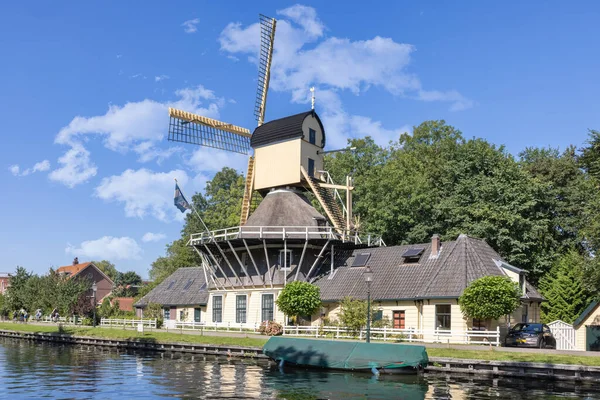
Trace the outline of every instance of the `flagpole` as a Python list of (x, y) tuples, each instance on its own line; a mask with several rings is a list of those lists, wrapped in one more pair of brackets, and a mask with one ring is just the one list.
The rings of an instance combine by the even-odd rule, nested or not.
[[(194, 206), (193, 201), (193, 197), (191, 203), (188, 203), (191, 207), (199, 219), (203, 226), (207, 232), (207, 233), (211, 234), (210, 230), (209, 230), (198, 212)], [(175, 181), (178, 186), (178, 182), (176, 178), (174, 178)]]

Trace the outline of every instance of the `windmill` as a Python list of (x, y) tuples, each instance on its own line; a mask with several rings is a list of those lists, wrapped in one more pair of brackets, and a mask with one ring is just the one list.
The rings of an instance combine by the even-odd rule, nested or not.
[[(260, 14), (260, 47), (258, 71), (258, 86), (254, 110), (257, 126), (253, 133), (247, 128), (169, 107), (170, 122), (168, 140), (198, 145), (249, 155), (240, 221), (240, 225), (245, 225), (251, 213), (253, 195), (257, 193), (264, 195), (277, 188), (297, 189), (314, 193), (335, 228), (341, 233), (345, 233), (352, 225), (351, 197), (352, 179), (347, 177), (346, 185), (335, 185), (328, 174), (323, 169), (325, 135), (322, 123), (314, 110), (314, 97), (311, 111), (272, 121), (265, 122), (265, 115), (277, 20)], [(345, 204), (337, 190), (346, 190)]]

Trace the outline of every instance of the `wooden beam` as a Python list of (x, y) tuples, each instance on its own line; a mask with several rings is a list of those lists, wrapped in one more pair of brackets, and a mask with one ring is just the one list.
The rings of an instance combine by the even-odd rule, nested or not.
[(308, 244), (308, 240), (306, 240), (304, 245), (299, 263), (297, 266), (297, 268), (294, 280), (295, 282), (298, 278), (299, 272), (302, 265), (305, 254)]
[(306, 281), (308, 282), (311, 274), (316, 266), (318, 262), (322, 257), (324, 252), (328, 245), (331, 241), (331, 239), (328, 239), (328, 240), (323, 247), (320, 252), (317, 258), (314, 262), (309, 271), (306, 277)]
[(270, 269), (271, 269), (269, 261), (268, 253), (265, 239), (263, 239), (263, 243), (266, 261), (267, 267), (267, 275), (268, 273), (271, 288), (273, 288), (272, 276), (271, 273)]
[(318, 183), (320, 187), (335, 189), (344, 190), (354, 190), (354, 187), (352, 186), (341, 185), (324, 183), (318, 182), (320, 183)]
[(260, 273), (256, 263), (253, 257), (245, 239), (242, 239), (242, 240), (250, 258), (258, 277), (260, 277), (262, 282), (264, 288), (265, 287), (266, 289), (266, 284), (264, 278), (265, 277), (262, 277)]
[(169, 115), (174, 118), (176, 118), (192, 123), (196, 123), (201, 124), (249, 138), (252, 136), (250, 131), (248, 129), (224, 122), (210, 118), (187, 112), (179, 109), (169, 108)]
[(235, 288), (235, 285), (233, 285), (220, 266), (217, 259), (216, 258), (210, 250), (206, 244), (204, 244), (204, 246), (217, 267), (220, 272), (222, 273), (224, 278), (229, 284), (232, 288)]
[(217, 245), (219, 251), (226, 263), (236, 278), (240, 283), (240, 284), (243, 288), (244, 286), (242, 281), (235, 271), (233, 267), (226, 256), (224, 252), (218, 244)]
[[(208, 286), (208, 280), (206, 274), (206, 264), (208, 263), (203, 254), (194, 246), (192, 246), (201, 258), (202, 260), (202, 264), (206, 282)], [(218, 276), (216, 281), (215, 278), (214, 270), (211, 269), (210, 274), (211, 279), (217, 289), (218, 290), (219, 290), (219, 286), (217, 282), (218, 278)], [(221, 286), (225, 291), (225, 286), (221, 284)]]
[(243, 271), (248, 278), (250, 279), (252, 287), (255, 288), (255, 286), (252, 278), (248, 273), (248, 272), (240, 259), (237, 254), (230, 241), (227, 241), (227, 242), (240, 266)]

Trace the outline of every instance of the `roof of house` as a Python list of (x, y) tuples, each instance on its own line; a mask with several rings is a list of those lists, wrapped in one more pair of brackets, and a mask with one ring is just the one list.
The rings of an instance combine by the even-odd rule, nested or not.
[(122, 311), (133, 311), (133, 307), (134, 299), (133, 297), (118, 297), (113, 299), (113, 301), (118, 300), (119, 302), (119, 309)]
[[(353, 250), (347, 255), (341, 254), (336, 257), (334, 270), (332, 274), (329, 268), (325, 267), (314, 283), (320, 287), (323, 301), (338, 301), (347, 296), (358, 298), (366, 298), (366, 284), (363, 277), (364, 267), (351, 267), (357, 255), (363, 253), (371, 253), (367, 263), (373, 271), (373, 280), (371, 295), (373, 300), (408, 300), (446, 298), (458, 298), (470, 282), (485, 276), (502, 276), (506, 275), (502, 268), (497, 265), (495, 260), (503, 260), (485, 241), (469, 237), (461, 234), (457, 240), (444, 242), (437, 256), (431, 256), (431, 243), (416, 244)], [(407, 262), (403, 255), (408, 249), (423, 249), (419, 262)], [(543, 299), (528, 282), (525, 298), (532, 299)]]
[(167, 306), (190, 305), (205, 305), (209, 296), (204, 274), (201, 267), (188, 267), (186, 268), (180, 268), (159, 284), (156, 287), (134, 304), (135, 307), (144, 307), (150, 303), (156, 303)]
[(276, 190), (268, 193), (256, 209), (250, 216), (244, 226), (265, 226), (269, 227), (282, 226), (318, 226), (318, 220), (327, 221), (326, 218), (317, 211), (308, 200), (304, 194), (291, 190)]
[(588, 306), (580, 315), (574, 322), (572, 326), (577, 327), (584, 322), (591, 313), (595, 310), (599, 303), (599, 301), (597, 300), (593, 300)]
[(322, 122), (314, 110), (309, 111), (267, 122), (256, 128), (253, 133), (250, 140), (251, 147), (256, 148), (274, 143), (303, 137), (302, 125), (306, 117), (313, 115), (317, 120), (321, 127), (321, 131), (323, 132), (323, 140), (320, 147), (325, 147), (325, 136)]
[(70, 277), (76, 276), (82, 271), (91, 266), (97, 270), (101, 274), (112, 284), (114, 282), (106, 274), (95, 265), (91, 262), (81, 262), (83, 263), (74, 264), (57, 268), (56, 272), (60, 274), (66, 274)]

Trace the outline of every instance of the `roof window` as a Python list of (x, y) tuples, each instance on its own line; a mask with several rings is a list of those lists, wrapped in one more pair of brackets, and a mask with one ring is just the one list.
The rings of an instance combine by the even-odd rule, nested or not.
[(185, 286), (184, 286), (183, 290), (185, 290), (189, 289), (189, 287), (193, 284), (194, 280), (195, 279), (189, 279)]
[(424, 248), (409, 248), (409, 249), (405, 251), (402, 255), (404, 259), (404, 263), (418, 263), (424, 251)]
[(357, 255), (356, 255), (351, 267), (364, 267), (367, 263), (370, 257), (371, 253), (361, 253)]
[(168, 286), (167, 289), (168, 290), (172, 288), (175, 283), (175, 281), (171, 281)]

